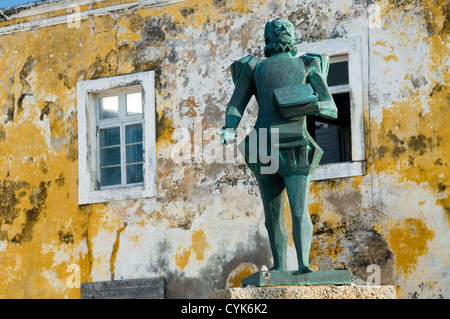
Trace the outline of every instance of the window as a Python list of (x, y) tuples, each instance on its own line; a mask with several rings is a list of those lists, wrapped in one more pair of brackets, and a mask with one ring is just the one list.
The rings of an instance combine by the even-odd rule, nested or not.
[(330, 55), (330, 65), (327, 80), (328, 85), (338, 109), (338, 117), (335, 121), (313, 116), (308, 117), (308, 130), (310, 134), (324, 151), (321, 161), (312, 179), (317, 180), (354, 176), (365, 174), (364, 132), (363, 121), (364, 96), (363, 91), (364, 86), (363, 75), (361, 46), (359, 37), (334, 39), (311, 43), (303, 43), (297, 46), (298, 51), (302, 54), (309, 52)]
[(156, 160), (155, 149), (155, 130), (154, 73), (152, 71), (122, 76), (78, 82), (78, 93), (79, 165), (79, 204), (149, 197), (156, 196), (155, 167)]

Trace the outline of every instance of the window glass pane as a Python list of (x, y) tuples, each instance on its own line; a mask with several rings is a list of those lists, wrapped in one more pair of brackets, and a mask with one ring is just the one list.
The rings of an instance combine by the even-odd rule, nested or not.
[(99, 105), (100, 109), (99, 111), (100, 119), (117, 118), (119, 113), (119, 105), (118, 96), (111, 96), (109, 97), (100, 98), (99, 101)]
[(101, 129), (100, 132), (100, 147), (118, 145), (120, 145), (120, 127), (115, 127), (113, 128)]
[(140, 143), (139, 144), (135, 144), (129, 145), (126, 146), (126, 161), (127, 163), (131, 163), (142, 162), (143, 160), (143, 145), (144, 144)]
[(120, 165), (120, 147), (109, 147), (107, 148), (101, 148), (100, 151), (100, 165), (101, 167), (105, 166), (116, 165)]
[(128, 144), (133, 143), (142, 142), (143, 138), (142, 137), (142, 124), (138, 124), (134, 125), (130, 125), (126, 127), (126, 143)]
[(142, 114), (142, 97), (141, 92), (136, 93), (127, 94), (126, 97), (126, 101), (127, 105), (126, 107), (127, 115), (133, 115)]
[(101, 186), (120, 185), (121, 183), (121, 168), (122, 167), (118, 166), (117, 167), (113, 167), (101, 168)]
[(341, 162), (340, 161), (341, 156), (340, 151), (339, 130), (339, 126), (335, 125), (316, 122), (316, 141), (323, 150), (323, 155), (320, 162), (321, 164)]
[(133, 165), (127, 165), (127, 184), (138, 183), (144, 182), (143, 181), (143, 165), (141, 164), (137, 164)]
[(327, 80), (328, 85), (331, 86), (349, 84), (348, 63), (348, 61), (343, 61), (341, 62), (331, 63), (329, 69)]

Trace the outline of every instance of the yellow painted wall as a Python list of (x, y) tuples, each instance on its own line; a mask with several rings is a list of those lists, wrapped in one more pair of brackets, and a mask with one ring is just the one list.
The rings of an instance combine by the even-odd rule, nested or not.
[[(270, 265), (270, 256), (257, 184), (246, 165), (195, 163), (175, 163), (170, 155), (176, 142), (172, 133), (182, 126), (192, 130), (195, 120), (205, 129), (223, 126), (224, 110), (233, 89), (229, 64), (248, 54), (262, 55), (264, 22), (279, 16), (290, 19), (296, 26), (298, 41), (315, 41), (338, 37), (369, 35), (363, 47), (368, 51), (368, 102), (364, 109), (367, 175), (311, 183), (310, 210), (315, 232), (311, 256), (312, 266), (317, 269), (351, 268), (356, 283), (365, 284), (368, 277), (367, 267), (372, 264), (380, 265), (382, 284), (396, 284), (399, 297), (449, 297), (449, 257), (449, 147), (448, 60), (448, 12), (443, 1), (376, 1), (380, 14), (381, 27), (366, 28), (366, 5), (360, 1), (340, 0), (317, 3), (313, 1), (217, 1), (193, 0), (146, 8), (137, 8), (81, 20), (78, 28), (63, 23), (0, 35), (0, 126), (0, 298), (79, 298), (78, 278), (81, 282), (166, 275), (167, 297), (201, 297), (228, 284), (233, 286), (254, 266)], [(154, 70), (156, 74), (157, 198), (78, 206), (78, 189), (76, 81)], [(62, 10), (44, 15), (1, 21), (0, 29), (16, 24), (64, 15), (67, 11)], [(81, 7), (82, 12), (120, 3), (111, 0)], [(243, 125), (251, 126), (257, 110), (252, 103)], [(293, 243), (290, 239), (289, 260), (293, 261)], [(285, 213), (289, 224), (289, 206)]]

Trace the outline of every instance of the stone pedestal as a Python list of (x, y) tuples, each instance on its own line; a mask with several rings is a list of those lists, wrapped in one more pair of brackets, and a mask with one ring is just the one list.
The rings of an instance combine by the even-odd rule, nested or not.
[(208, 299), (396, 299), (396, 294), (395, 287), (390, 285), (380, 286), (364, 286), (351, 284), (338, 286), (332, 285), (298, 286), (286, 286), (258, 287), (248, 286), (244, 288), (230, 288), (217, 291), (205, 298)]
[(352, 273), (348, 270), (332, 270), (316, 271), (308, 273), (298, 273), (298, 271), (260, 271), (242, 279), (242, 286), (254, 286), (258, 287), (279, 286), (301, 286), (306, 285), (308, 286), (313, 285), (350, 285), (352, 282)]

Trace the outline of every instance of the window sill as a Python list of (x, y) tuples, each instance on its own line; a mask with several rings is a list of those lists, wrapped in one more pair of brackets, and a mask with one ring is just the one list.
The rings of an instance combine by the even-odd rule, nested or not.
[(155, 195), (153, 190), (149, 189), (145, 189), (141, 184), (140, 186), (113, 188), (104, 189), (92, 191), (86, 194), (85, 198), (79, 198), (79, 204), (86, 204), (108, 202), (126, 200), (138, 199), (151, 197)]
[(361, 176), (365, 175), (365, 161), (355, 161), (353, 162), (336, 163), (321, 165), (319, 165), (311, 179), (313, 181), (325, 180), (329, 179), (349, 177), (356, 176)]

